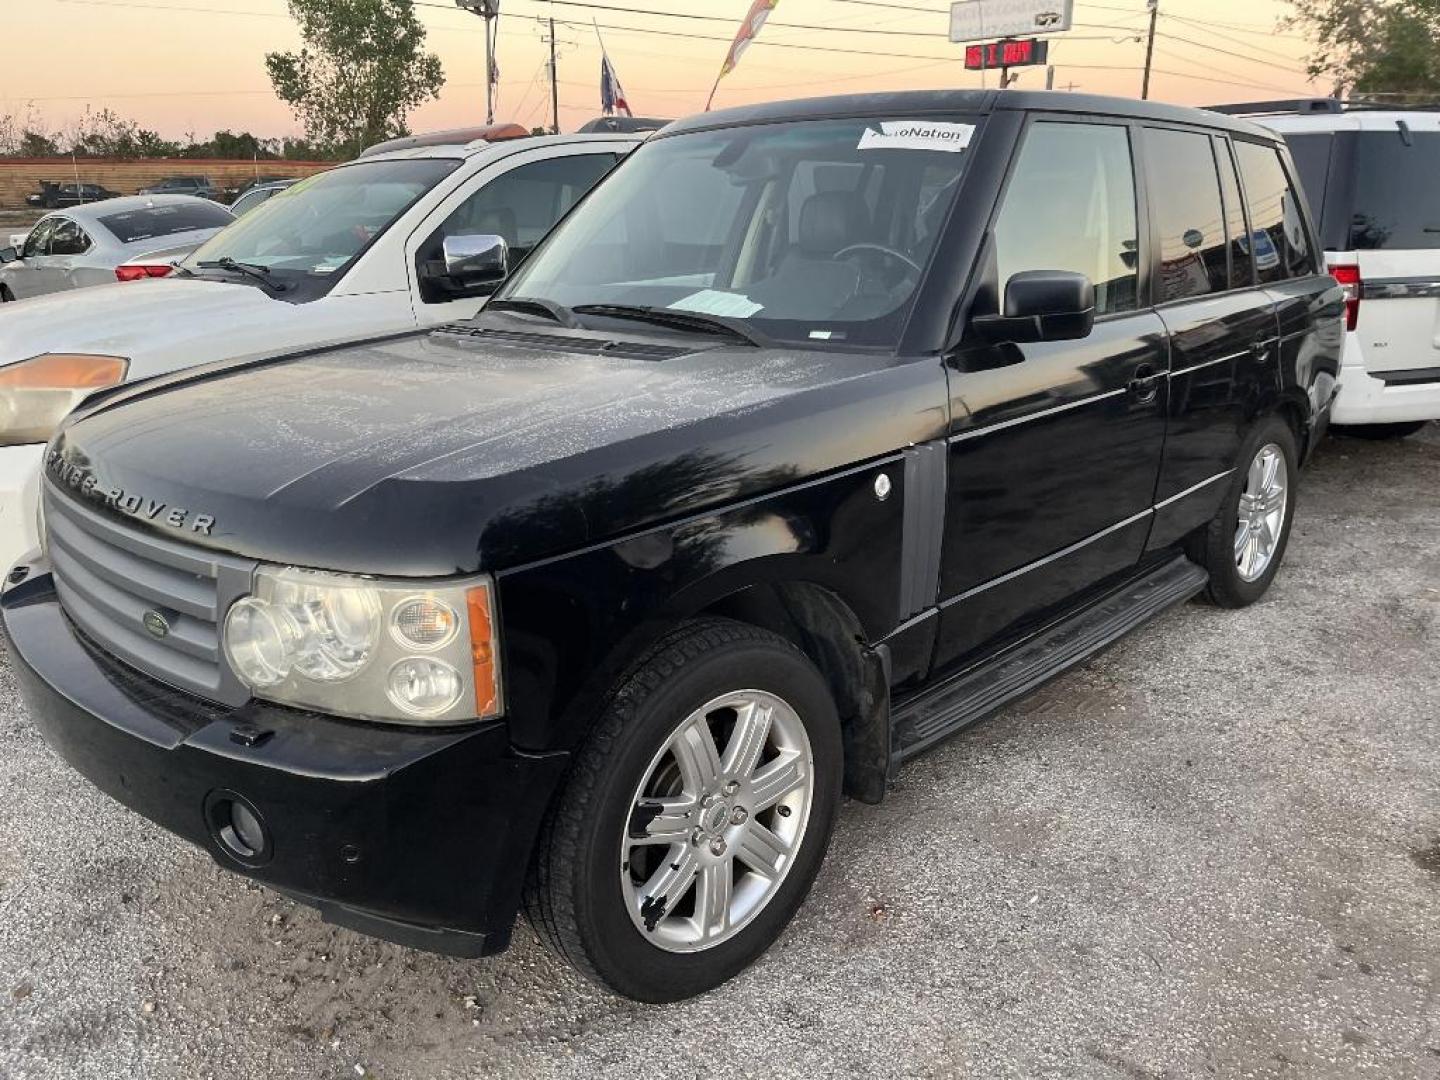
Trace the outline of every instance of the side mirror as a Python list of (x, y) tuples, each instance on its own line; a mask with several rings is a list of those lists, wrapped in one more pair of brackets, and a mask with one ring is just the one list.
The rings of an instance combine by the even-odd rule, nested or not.
[(15, 246), (0, 248), (0, 265), (20, 260), (20, 252)]
[(502, 281), (509, 273), (509, 251), (507, 241), (501, 236), (490, 234), (461, 234), (444, 237), (442, 251), (445, 276), (456, 286), (463, 288)]
[(1093, 283), (1086, 275), (1065, 271), (1024, 271), (1011, 277), (1005, 287), (1003, 314), (977, 316), (971, 321), (975, 332), (989, 342), (1017, 344), (1084, 339), (1092, 332), (1095, 319), (1095, 293)]

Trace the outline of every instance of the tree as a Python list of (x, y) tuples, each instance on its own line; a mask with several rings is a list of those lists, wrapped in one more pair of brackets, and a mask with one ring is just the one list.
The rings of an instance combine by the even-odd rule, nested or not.
[(179, 144), (162, 138), (157, 132), (142, 128), (135, 121), (124, 118), (107, 108), (96, 112), (88, 108), (69, 133), (67, 152), (80, 157), (107, 157), (130, 158), (165, 157), (177, 156), (180, 151)]
[(0, 156), (39, 157), (57, 156), (60, 152), (60, 147), (56, 139), (45, 127), (33, 103), (28, 103), (23, 115), (12, 113), (0, 114)]
[(1306, 29), (1317, 43), (1308, 68), (1313, 77), (1332, 77), (1339, 92), (1358, 96), (1393, 97), (1440, 97), (1440, 0), (1292, 0), (1296, 12), (1291, 22)]
[(304, 126), (308, 142), (353, 154), (373, 143), (408, 134), (406, 119), (411, 110), (437, 95), (445, 79), (438, 56), (423, 51), (425, 32), (415, 13), (413, 0), (288, 0), (290, 11), (299, 24), (304, 44), (298, 53), (267, 53), (266, 66), (277, 95), (289, 105)]

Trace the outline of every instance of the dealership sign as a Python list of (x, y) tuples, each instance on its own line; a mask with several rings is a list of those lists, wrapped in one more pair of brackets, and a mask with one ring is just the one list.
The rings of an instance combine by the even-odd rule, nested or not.
[(952, 42), (968, 42), (994, 38), (1021, 37), (1069, 30), (1073, 22), (1074, 0), (960, 0), (952, 4), (950, 38)]
[(1010, 40), (968, 45), (965, 52), (965, 66), (967, 70), (986, 70), (1041, 65), (1047, 63), (1049, 41), (1029, 38), (1021, 40)]

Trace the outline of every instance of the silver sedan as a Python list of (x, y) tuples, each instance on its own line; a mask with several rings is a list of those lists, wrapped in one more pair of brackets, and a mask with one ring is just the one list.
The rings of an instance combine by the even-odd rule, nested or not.
[(227, 208), (198, 197), (154, 195), (119, 198), (53, 212), (40, 220), (24, 238), (11, 237), (12, 246), (0, 250), (0, 303), (54, 292), (117, 281), (116, 267), (137, 257), (163, 248), (170, 260), (185, 255), (235, 219)]

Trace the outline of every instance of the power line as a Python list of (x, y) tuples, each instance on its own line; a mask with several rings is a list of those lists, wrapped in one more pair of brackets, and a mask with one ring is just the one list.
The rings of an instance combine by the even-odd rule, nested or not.
[[(1158, 36), (1168, 40), (1178, 42), (1192, 47), (1254, 63), (1264, 64), (1273, 68), (1278, 66), (1274, 61), (1259, 57), (1248, 55), (1211, 45), (1178, 35), (1161, 31)], [(1296, 74), (1306, 74), (1298, 68), (1283, 68), (1288, 72)]]
[[(1208, 24), (1195, 20), (1165, 12), (1161, 16), (1188, 26), (1205, 30), (1217, 38), (1257, 52), (1265, 53), (1289, 60), (1295, 59), (1292, 55), (1251, 43), (1220, 33)], [(1306, 40), (1293, 35), (1274, 35), (1290, 37), (1296, 40)]]

